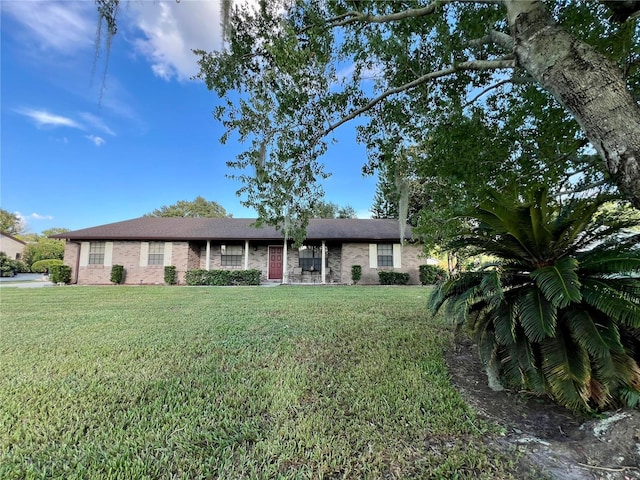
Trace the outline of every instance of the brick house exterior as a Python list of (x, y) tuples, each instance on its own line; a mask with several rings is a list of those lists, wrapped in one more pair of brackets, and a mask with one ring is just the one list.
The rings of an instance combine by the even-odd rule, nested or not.
[(296, 283), (323, 283), (351, 284), (351, 267), (359, 264), (362, 268), (361, 284), (378, 284), (378, 271), (385, 270), (410, 273), (410, 284), (420, 284), (418, 266), (426, 261), (421, 246), (411, 241), (411, 229), (407, 225), (404, 242), (400, 240), (397, 220), (359, 219), (312, 219), (307, 230), (307, 238), (300, 249), (294, 248), (291, 241), (287, 242), (285, 267), (285, 248), (282, 231), (267, 226), (256, 228), (252, 219), (215, 218), (151, 218), (145, 217), (59, 234), (52, 237), (66, 240), (64, 262), (72, 268), (72, 283), (89, 285), (110, 284), (111, 265), (123, 265), (125, 269), (125, 285), (164, 284), (164, 266), (172, 265), (176, 267), (179, 284), (184, 284), (186, 272), (195, 269), (258, 269), (263, 282)]

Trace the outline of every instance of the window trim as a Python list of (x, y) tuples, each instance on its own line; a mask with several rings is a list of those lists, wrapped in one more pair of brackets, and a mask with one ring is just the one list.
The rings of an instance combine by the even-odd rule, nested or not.
[[(369, 243), (369, 266), (371, 269), (386, 268), (390, 268), (397, 269), (402, 268), (402, 245), (399, 243), (392, 243), (383, 242), (379, 243)], [(383, 245), (387, 245), (391, 247), (391, 254), (384, 255), (378, 255), (378, 248)], [(381, 262), (381, 257), (386, 257), (386, 259)], [(380, 264), (384, 262), (384, 266)], [(389, 259), (392, 262), (389, 264)]]
[[(244, 245), (240, 244), (222, 244), (220, 247), (220, 260), (221, 266), (228, 267), (242, 267), (244, 264)], [(227, 252), (228, 249), (232, 253)], [(241, 253), (236, 253), (238, 251)]]
[(105, 265), (106, 241), (93, 241), (89, 243), (87, 261), (87, 265)]
[[(303, 245), (298, 250), (298, 267), (302, 269), (303, 272), (321, 272), (322, 268), (322, 246), (316, 245)], [(328, 268), (328, 250), (325, 245), (325, 268)], [(311, 256), (303, 256), (301, 252), (311, 252)]]
[(151, 241), (148, 246), (147, 261), (147, 266), (164, 266), (165, 246), (165, 242), (159, 241)]
[[(389, 243), (381, 243), (377, 245), (377, 249), (376, 253), (377, 259), (377, 267), (394, 267), (394, 251), (393, 244)], [(387, 253), (380, 247), (384, 247), (384, 249), (388, 249), (390, 251)], [(383, 253), (380, 253), (382, 249)]]

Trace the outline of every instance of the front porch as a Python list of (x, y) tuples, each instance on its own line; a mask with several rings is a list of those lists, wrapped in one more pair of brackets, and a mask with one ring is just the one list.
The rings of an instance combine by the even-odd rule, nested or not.
[(338, 243), (320, 242), (310, 243), (294, 249), (290, 241), (287, 246), (270, 241), (246, 240), (242, 242), (216, 243), (210, 241), (190, 242), (189, 247), (190, 254), (188, 269), (220, 270), (240, 270), (255, 269), (261, 271), (261, 283), (292, 284), (305, 284), (312, 285), (345, 283), (341, 277), (342, 259), (342, 245)]

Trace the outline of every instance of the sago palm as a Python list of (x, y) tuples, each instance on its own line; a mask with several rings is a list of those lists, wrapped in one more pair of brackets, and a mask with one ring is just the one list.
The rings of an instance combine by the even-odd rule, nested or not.
[(437, 285), (429, 301), (433, 313), (444, 308), (449, 315), (468, 325), (475, 336), (484, 365), (506, 385), (549, 396), (559, 403), (575, 411), (589, 411), (623, 405), (640, 406), (640, 235), (627, 229), (635, 224), (633, 219), (598, 214), (605, 199), (576, 199), (560, 205), (551, 201), (543, 188), (533, 192), (527, 201), (512, 201), (495, 192), (471, 217), (476, 227), (468, 234), (463, 234), (451, 244), (455, 248), (466, 246), (499, 260), (485, 265), (479, 271), (461, 273)]

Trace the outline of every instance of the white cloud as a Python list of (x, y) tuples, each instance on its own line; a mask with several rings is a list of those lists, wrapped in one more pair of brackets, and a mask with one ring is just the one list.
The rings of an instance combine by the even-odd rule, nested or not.
[(45, 110), (24, 109), (14, 110), (18, 113), (30, 118), (35, 122), (37, 126), (42, 127), (50, 126), (53, 127), (67, 127), (80, 129), (84, 129), (83, 126), (71, 118), (51, 113)]
[(84, 121), (87, 124), (101, 131), (110, 135), (115, 136), (115, 132), (99, 117), (91, 113), (87, 112), (82, 112), (78, 114)]
[(28, 225), (28, 220), (52, 220), (55, 218), (50, 215), (42, 215), (35, 212), (29, 215), (23, 215), (21, 212), (17, 211), (13, 213), (18, 219), (23, 229), (27, 229)]
[(53, 220), (54, 217), (50, 215), (42, 215), (35, 212), (28, 216), (28, 218), (35, 220)]
[(98, 136), (92, 135), (86, 135), (85, 138), (86, 138), (92, 142), (98, 147), (106, 143), (106, 141), (102, 138)]
[(3, 14), (8, 14), (25, 27), (27, 34), (22, 40), (29, 43), (35, 41), (42, 50), (53, 50), (70, 55), (80, 50), (93, 47), (97, 23), (97, 16), (94, 2), (84, 1), (77, 2), (45, 1), (4, 1), (0, 2)]
[[(115, 132), (108, 127), (101, 118), (93, 114), (86, 112), (78, 113), (84, 123), (79, 122), (69, 117), (64, 116), (52, 113), (42, 109), (33, 109), (22, 108), (14, 111), (33, 120), (38, 127), (67, 127), (74, 128), (85, 131), (88, 130), (87, 125), (111, 135), (115, 136)], [(92, 134), (84, 136), (98, 146), (100, 146), (106, 143), (105, 139), (95, 135)], [(68, 140), (65, 136), (61, 141), (68, 144)]]
[(220, 1), (196, 1), (184, 0), (178, 3), (174, 1), (166, 2), (137, 2), (131, 4), (131, 9), (137, 10), (134, 14), (136, 27), (144, 33), (144, 38), (134, 41), (136, 49), (147, 58), (155, 75), (167, 80), (175, 77), (181, 80), (186, 80), (198, 72), (197, 56), (193, 54), (192, 49), (203, 49), (209, 51), (219, 49), (222, 44), (220, 21)]

